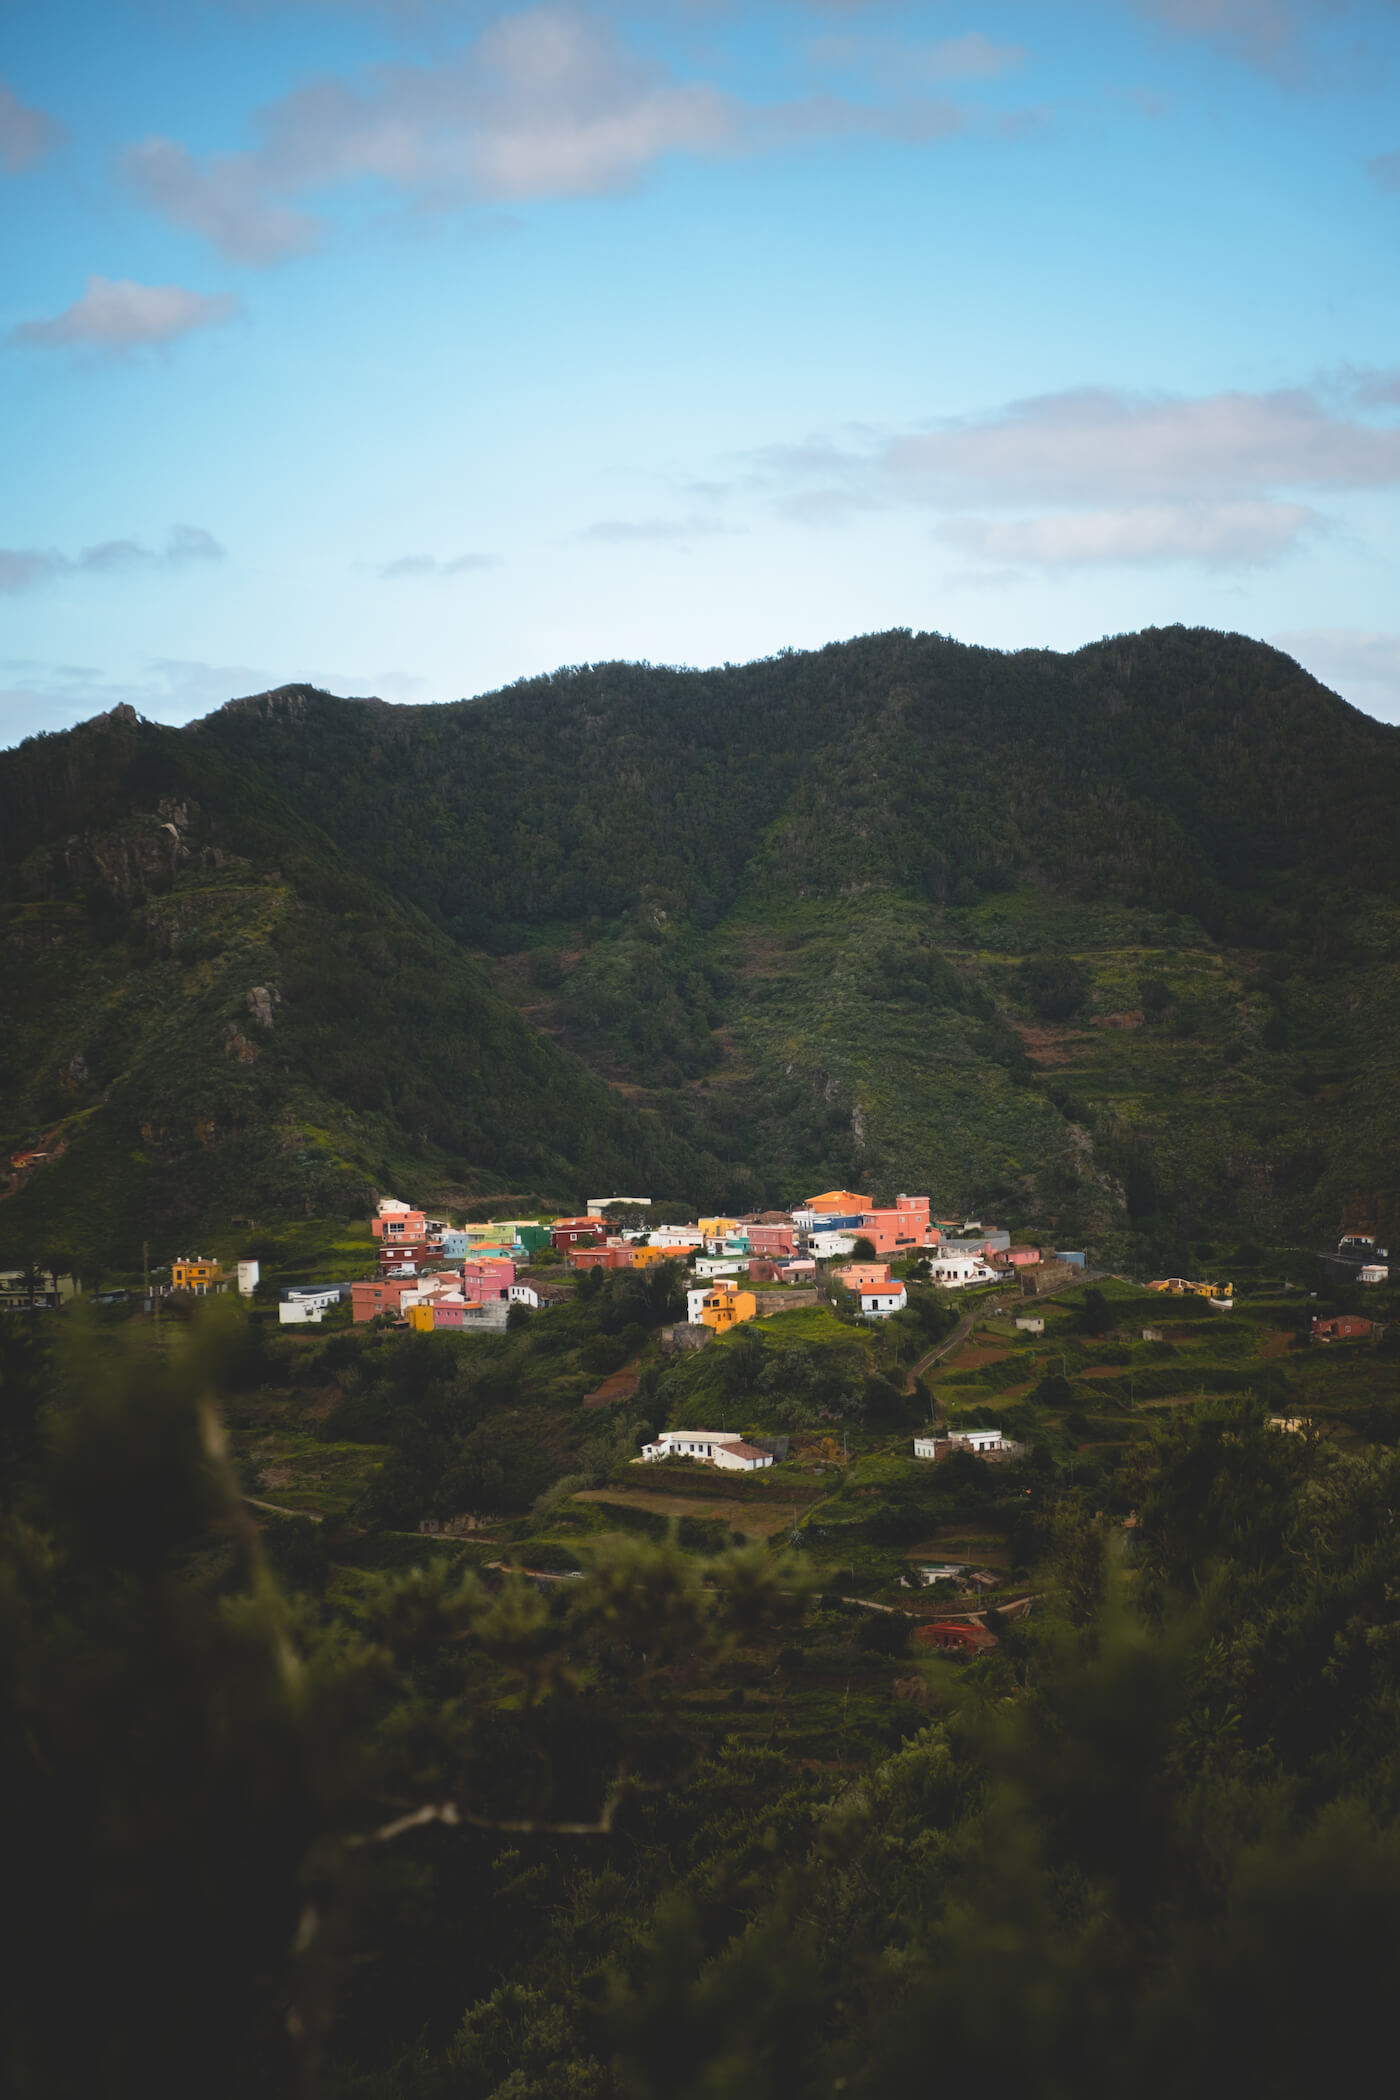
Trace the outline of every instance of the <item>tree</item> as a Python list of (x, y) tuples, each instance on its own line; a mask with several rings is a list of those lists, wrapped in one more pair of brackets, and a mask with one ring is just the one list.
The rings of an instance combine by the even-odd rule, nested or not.
[(1091, 1285), (1084, 1293), (1076, 1323), (1082, 1333), (1099, 1338), (1113, 1330), (1114, 1323), (1113, 1310), (1101, 1289)]

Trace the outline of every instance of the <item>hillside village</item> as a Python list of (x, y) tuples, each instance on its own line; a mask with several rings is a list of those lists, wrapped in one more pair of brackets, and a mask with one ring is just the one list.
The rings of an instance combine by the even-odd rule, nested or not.
[(370, 1225), (380, 1255), (376, 1274), (349, 1282), (289, 1289), (278, 1308), (282, 1324), (320, 1323), (330, 1306), (348, 1296), (354, 1325), (385, 1317), (416, 1332), (504, 1330), (515, 1308), (545, 1312), (561, 1293), (548, 1279), (550, 1265), (572, 1274), (643, 1270), (671, 1261), (687, 1272), (687, 1318), (665, 1332), (668, 1347), (697, 1348), (759, 1316), (817, 1304), (819, 1281), (848, 1293), (852, 1311), (869, 1320), (887, 1319), (907, 1306), (909, 1279), (951, 1290), (1008, 1282), (1033, 1296), (1081, 1278), (1086, 1258), (1082, 1251), (1046, 1252), (976, 1220), (933, 1219), (930, 1197), (900, 1194), (886, 1207), (855, 1191), (820, 1192), (789, 1212), (769, 1210), (747, 1216), (707, 1216), (679, 1225), (632, 1222), (652, 1206), (649, 1198), (594, 1199), (583, 1215), (494, 1221), (454, 1226), (394, 1197), (381, 1200)]

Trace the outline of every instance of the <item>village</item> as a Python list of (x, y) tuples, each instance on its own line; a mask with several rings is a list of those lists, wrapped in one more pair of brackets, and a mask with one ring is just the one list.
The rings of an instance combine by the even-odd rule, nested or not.
[[(679, 1263), (695, 1280), (687, 1292), (687, 1321), (669, 1336), (673, 1346), (698, 1346), (757, 1316), (815, 1303), (818, 1271), (845, 1290), (864, 1319), (886, 1319), (907, 1304), (907, 1281), (915, 1278), (949, 1290), (1013, 1280), (1031, 1294), (1073, 1281), (1085, 1271), (1083, 1251), (1047, 1254), (1035, 1245), (1013, 1245), (1009, 1234), (972, 1220), (932, 1219), (930, 1198), (900, 1194), (885, 1208), (858, 1192), (839, 1190), (817, 1194), (790, 1212), (770, 1210), (742, 1217), (709, 1216), (681, 1225), (618, 1224), (615, 1214), (636, 1215), (650, 1207), (651, 1198), (594, 1198), (583, 1215), (451, 1226), (393, 1198), (381, 1200), (370, 1227), (379, 1247), (379, 1274), (333, 1288), (349, 1295), (356, 1324), (387, 1314), (418, 1330), (504, 1327), (513, 1305), (545, 1310), (552, 1298), (549, 1282), (517, 1275), (548, 1252), (573, 1273), (641, 1269), (667, 1261)], [(286, 1323), (319, 1318), (324, 1309), (317, 1292), (304, 1290), (284, 1300), (281, 1317)]]

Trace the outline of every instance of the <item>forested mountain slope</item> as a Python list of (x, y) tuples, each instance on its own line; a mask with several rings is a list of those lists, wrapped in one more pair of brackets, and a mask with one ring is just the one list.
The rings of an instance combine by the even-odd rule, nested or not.
[[(1156, 1251), (1221, 1228), (1331, 1231), (1354, 1189), (1390, 1200), (1400, 1129), (1385, 1077), (1400, 999), (1400, 733), (1353, 711), (1278, 653), (1240, 637), (1176, 629), (1111, 640), (1073, 654), (996, 652), (902, 631), (705, 673), (620, 664), (565, 671), (455, 706), (400, 708), (291, 688), (235, 703), (185, 732), (112, 724), (30, 743), (0, 762), (6, 884), (28, 949), (7, 949), (29, 1020), (5, 1070), (6, 1130), (21, 1144), (74, 1106), (61, 1052), (93, 1062), (65, 1022), (43, 913), (66, 912), (95, 971), (113, 921), (113, 885), (66, 842), (159, 823), (172, 798), (199, 805), (170, 896), (231, 888), (211, 851), (248, 863), (261, 913), (282, 898), (282, 933), (253, 935), (232, 975), (211, 955), (199, 982), (227, 1027), (250, 987), (281, 971), (273, 1027), (355, 1176), (374, 1170), (365, 1133), (439, 1183), (646, 1178), (657, 1192), (737, 1203), (795, 1195), (814, 1180), (930, 1186), (940, 1204), (992, 1204), (1032, 1226), (1121, 1248), (1130, 1229)], [(267, 1062), (236, 1070), (238, 1050), (215, 1055), (221, 1084), (253, 1087)], [(165, 1039), (182, 1039), (189, 998), (161, 994)], [(97, 1118), (131, 1141), (131, 1112), (113, 1094)], [(152, 910), (126, 884), (120, 938)], [(455, 1123), (432, 1110), (423, 1090), (458, 1104)], [(156, 1030), (129, 1023), (148, 1057)]]
[(207, 741), (116, 715), (3, 756), (0, 777), (5, 824), (5, 940), (0, 952), (0, 1089), (8, 1151), (36, 1144), (50, 1156), (22, 1174), (0, 1204), (0, 1261), (72, 1256), (91, 1268), (132, 1265), (147, 1237), (155, 1255), (232, 1218), (362, 1214), (374, 1190), (424, 1175), (464, 1193), (705, 1179), (707, 1167), (516, 1014), (478, 964), (413, 905), (366, 878), (311, 820)]

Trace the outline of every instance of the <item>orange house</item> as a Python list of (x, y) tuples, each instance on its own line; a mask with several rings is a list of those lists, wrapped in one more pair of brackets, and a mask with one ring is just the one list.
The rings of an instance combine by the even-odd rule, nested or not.
[(426, 1213), (394, 1199), (385, 1199), (379, 1203), (376, 1217), (370, 1221), (373, 1237), (392, 1243), (414, 1243), (424, 1241), (428, 1235)]
[(810, 1199), (805, 1208), (819, 1216), (826, 1215), (843, 1216), (862, 1215), (870, 1210), (871, 1200), (869, 1196), (842, 1190), (826, 1192)]
[(188, 1291), (197, 1295), (209, 1294), (221, 1288), (226, 1280), (219, 1260), (203, 1257), (182, 1257), (172, 1263), (172, 1290)]
[(754, 1318), (757, 1311), (756, 1297), (752, 1292), (740, 1290), (722, 1283), (706, 1295), (700, 1314), (701, 1323), (721, 1335), (730, 1331), (736, 1326)]
[(889, 1289), (891, 1274), (889, 1264), (863, 1262), (849, 1265), (831, 1273), (852, 1293), (879, 1292)]

